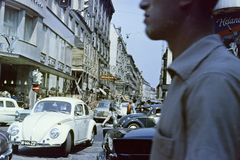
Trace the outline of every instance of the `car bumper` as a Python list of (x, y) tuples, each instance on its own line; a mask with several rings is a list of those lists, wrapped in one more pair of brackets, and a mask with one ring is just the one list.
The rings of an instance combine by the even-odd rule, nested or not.
[(4, 153), (0, 155), (0, 160), (10, 160), (12, 156), (12, 149), (10, 149)]
[(36, 142), (36, 145), (22, 145), (21, 141), (11, 141), (9, 142), (13, 145), (17, 145), (22, 146), (35, 148), (48, 147), (59, 147), (63, 144), (56, 144), (46, 143), (42, 143)]
[(103, 117), (95, 116), (92, 118), (96, 119), (100, 119), (103, 120), (107, 118), (108, 117)]

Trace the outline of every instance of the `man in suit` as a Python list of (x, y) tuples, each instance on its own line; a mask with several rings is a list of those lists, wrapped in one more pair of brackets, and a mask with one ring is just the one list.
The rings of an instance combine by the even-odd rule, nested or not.
[(173, 54), (173, 63), (167, 68), (172, 78), (172, 82), (168, 90), (168, 94), (164, 101), (160, 119), (153, 141), (150, 160), (162, 159), (160, 160), (233, 160), (240, 159), (240, 76), (239, 71), (240, 65), (239, 59), (229, 52), (223, 44), (219, 35), (214, 34), (212, 27), (212, 11), (219, 0), (142, 0), (140, 6), (145, 12), (146, 33), (151, 40), (166, 40)]

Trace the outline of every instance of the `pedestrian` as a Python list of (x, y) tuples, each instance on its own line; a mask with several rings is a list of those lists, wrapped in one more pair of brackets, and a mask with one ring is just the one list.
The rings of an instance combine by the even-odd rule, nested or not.
[(30, 109), (31, 108), (30, 105), (30, 99), (28, 93), (26, 93), (25, 96), (23, 107), (25, 109)]
[(91, 110), (93, 110), (97, 107), (98, 103), (98, 101), (94, 101), (94, 102), (91, 107)]
[(157, 126), (152, 145), (150, 160), (160, 159), (165, 160), (202, 160), (206, 159), (213, 160), (233, 160), (240, 159), (240, 76), (239, 72), (240, 64), (240, 60), (228, 51), (221, 40), (220, 36), (213, 33), (212, 24), (212, 12), (218, 0), (142, 0), (140, 6), (145, 12), (146, 33), (151, 40), (166, 40), (173, 55), (173, 62), (168, 67), (168, 71), (172, 78), (172, 82), (168, 90), (168, 94), (164, 101), (161, 113), (161, 118)]
[(16, 102), (17, 100), (17, 98), (15, 94), (13, 92), (12, 96), (12, 100), (13, 98)]
[(147, 100), (146, 106), (152, 105), (151, 104), (151, 100)]
[(135, 111), (136, 105), (136, 101), (138, 100), (134, 99), (133, 98), (133, 103), (131, 105), (131, 113), (136, 113), (136, 109)]
[(107, 118), (105, 119), (101, 125), (101, 127), (105, 127), (106, 123), (110, 120), (111, 117), (113, 120), (113, 128), (116, 128), (117, 126), (117, 115), (118, 115), (117, 111), (117, 107), (114, 102), (112, 103), (110, 103), (109, 109), (109, 113)]
[(42, 99), (42, 97), (39, 93), (39, 95), (37, 95), (37, 98), (35, 103)]
[(127, 106), (127, 114), (126, 112), (127, 116), (129, 114), (131, 114), (131, 108), (132, 100), (130, 100), (128, 105)]

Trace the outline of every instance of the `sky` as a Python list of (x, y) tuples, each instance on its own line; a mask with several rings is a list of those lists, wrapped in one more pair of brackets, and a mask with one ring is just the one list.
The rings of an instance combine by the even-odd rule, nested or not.
[(166, 42), (162, 41), (156, 41), (150, 40), (147, 36), (145, 32), (145, 24), (143, 23), (144, 19), (144, 11), (140, 9), (139, 5), (141, 0), (112, 0), (115, 11), (112, 18), (111, 22), (115, 25), (116, 28), (121, 27), (121, 33), (123, 38), (127, 45), (127, 50), (128, 54), (131, 54), (135, 62), (135, 64), (138, 68), (140, 72), (143, 71), (143, 78), (149, 83), (151, 87), (156, 88), (159, 83), (160, 71), (161, 69), (162, 55), (165, 50)]

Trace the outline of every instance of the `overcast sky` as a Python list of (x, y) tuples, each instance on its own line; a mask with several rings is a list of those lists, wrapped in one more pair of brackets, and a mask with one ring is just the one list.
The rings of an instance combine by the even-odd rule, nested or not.
[[(112, 0), (113, 5), (115, 10), (115, 12), (111, 21), (116, 27), (121, 27), (121, 33), (125, 42), (127, 43), (127, 52), (132, 55), (136, 65), (140, 71), (143, 71), (143, 77), (146, 81), (150, 83), (151, 87), (155, 88), (159, 83), (162, 55), (165, 50), (166, 44), (166, 42), (160, 41), (156, 41), (150, 40), (147, 36), (145, 32), (145, 24), (143, 23), (144, 19), (144, 11), (139, 8), (140, 0)], [(127, 34), (128, 36), (130, 38), (127, 38)], [(165, 45), (164, 47), (161, 46)]]

